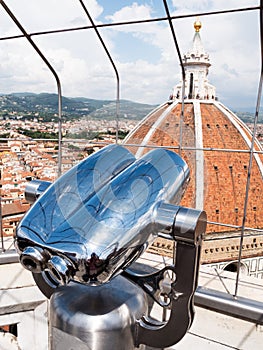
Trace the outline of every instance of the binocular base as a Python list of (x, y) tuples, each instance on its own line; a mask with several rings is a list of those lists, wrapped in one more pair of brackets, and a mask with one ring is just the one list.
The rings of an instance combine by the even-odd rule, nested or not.
[(71, 283), (67, 286), (59, 287), (50, 299), (50, 350), (57, 350), (74, 349), (79, 350), (132, 350), (136, 349), (144, 350), (146, 346), (142, 345), (138, 348), (134, 346), (134, 338), (135, 322), (148, 312), (147, 296), (142, 289), (122, 276), (118, 276), (108, 283), (98, 286), (92, 286), (75, 283)]

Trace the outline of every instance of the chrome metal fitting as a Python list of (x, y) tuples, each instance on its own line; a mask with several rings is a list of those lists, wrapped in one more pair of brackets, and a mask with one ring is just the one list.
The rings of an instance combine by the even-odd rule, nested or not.
[(24, 268), (34, 273), (41, 273), (45, 268), (47, 260), (47, 257), (42, 248), (29, 246), (24, 249), (24, 250), (20, 256), (20, 261)]

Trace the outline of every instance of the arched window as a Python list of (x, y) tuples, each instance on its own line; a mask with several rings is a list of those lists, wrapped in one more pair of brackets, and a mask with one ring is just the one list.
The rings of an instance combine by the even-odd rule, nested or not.
[[(230, 263), (224, 267), (224, 270), (232, 272), (235, 272), (236, 274), (238, 267), (238, 263), (239, 262), (235, 261)], [(245, 275), (248, 275), (248, 269), (246, 265), (247, 264), (241, 263), (240, 268), (240, 272)]]

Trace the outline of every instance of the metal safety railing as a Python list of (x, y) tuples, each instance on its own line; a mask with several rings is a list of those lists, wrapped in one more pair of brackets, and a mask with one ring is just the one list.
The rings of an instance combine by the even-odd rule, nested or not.
[[(115, 28), (122, 28), (140, 24), (149, 25), (162, 22), (169, 26), (172, 40), (176, 50), (176, 59), (178, 58), (181, 69), (181, 74), (183, 85), (182, 89), (185, 90), (185, 74), (179, 42), (174, 27), (175, 21), (191, 18), (239, 13), (257, 12), (259, 16), (259, 29), (261, 66), (259, 68), (259, 79), (255, 110), (254, 123), (250, 150), (211, 148), (196, 148), (183, 146), (183, 141), (182, 124), (184, 116), (184, 97), (181, 101), (182, 107), (180, 121), (180, 139), (179, 146), (166, 146), (164, 148), (177, 149), (179, 154), (184, 150), (200, 150), (206, 152), (237, 152), (249, 154), (249, 162), (247, 172), (246, 190), (243, 208), (243, 217), (241, 226), (233, 223), (207, 222), (214, 225), (225, 226), (234, 230), (238, 229), (240, 233), (234, 237), (239, 239), (239, 249), (235, 289), (233, 293), (234, 299), (228, 300), (228, 296), (217, 293), (214, 295), (208, 295), (199, 291), (197, 293), (197, 298), (200, 304), (206, 307), (213, 304), (218, 312), (224, 309), (223, 305), (227, 305), (227, 308), (232, 310), (232, 314), (238, 317), (237, 313), (245, 314), (246, 306), (249, 309), (247, 301), (240, 300), (239, 306), (235, 305), (235, 300), (238, 296), (242, 255), (242, 249), (244, 237), (263, 235), (263, 230), (247, 226), (246, 222), (248, 198), (252, 172), (254, 154), (263, 154), (262, 150), (255, 150), (255, 144), (262, 91), (263, 73), (263, 69), (262, 65), (263, 59), (263, 1), (259, 1), (259, 5), (249, 7), (224, 10), (201, 12), (195, 12), (187, 14), (171, 15), (167, 1), (163, 0), (163, 7), (165, 16), (161, 17), (142, 19), (135, 19), (128, 21), (123, 21), (108, 23), (95, 23), (87, 7), (82, 0), (79, 0), (80, 5), (91, 25), (48, 30), (36, 32), (27, 32), (16, 16), (11, 10), (8, 5), (8, 1), (0, 1), (0, 4), (8, 15), (20, 30), (21, 34), (0, 37), (0, 42), (21, 39), (26, 39), (47, 66), (53, 75), (57, 83), (58, 103), (58, 139), (52, 140), (58, 143), (57, 173), (59, 177), (61, 173), (61, 165), (63, 154), (63, 147), (68, 141), (62, 137), (62, 91), (60, 79), (57, 73), (47, 58), (35, 42), (34, 38), (71, 32), (77, 32), (94, 30), (113, 68), (115, 74), (116, 82), (116, 141), (118, 143), (120, 91), (120, 78), (117, 66), (108, 49), (100, 33), (100, 29)], [(17, 256), (13, 252), (13, 248), (11, 239), (6, 239), (3, 234), (1, 226), (1, 247), (3, 253), (1, 257), (3, 263), (6, 263), (17, 260)], [(262, 324), (262, 318), (259, 320), (258, 312), (260, 312), (261, 304), (252, 303), (251, 306), (256, 308), (255, 314), (250, 309), (248, 319), (254, 319), (254, 321)], [(209, 235), (205, 237), (205, 241), (228, 239), (232, 236), (222, 238), (219, 234), (210, 239)], [(127, 144), (127, 146), (152, 148), (161, 146), (151, 145)], [(238, 312), (234, 311), (237, 306)], [(82, 11), (79, 15), (83, 15)]]

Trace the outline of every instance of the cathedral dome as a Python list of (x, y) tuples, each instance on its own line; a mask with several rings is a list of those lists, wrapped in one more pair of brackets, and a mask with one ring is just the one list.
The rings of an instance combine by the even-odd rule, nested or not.
[[(238, 241), (234, 239), (240, 232), (243, 221), (252, 137), (251, 131), (237, 116), (215, 98), (215, 88), (209, 84), (207, 79), (208, 55), (201, 61), (196, 49), (199, 46), (199, 52), (204, 52), (199, 33), (202, 24), (195, 24), (195, 34), (192, 51), (187, 54), (191, 59), (191, 64), (185, 59), (184, 67), (186, 72), (185, 90), (182, 89), (182, 83), (176, 86), (174, 93), (169, 100), (158, 107), (142, 120), (126, 138), (125, 142), (136, 156), (140, 156), (157, 146), (169, 148), (180, 154), (189, 166), (191, 178), (187, 190), (181, 203), (183, 206), (206, 210), (208, 222), (206, 236), (217, 238), (216, 248), (222, 253), (219, 260), (237, 258), (238, 252)], [(256, 139), (254, 146), (254, 152), (246, 212), (245, 227), (254, 229), (263, 227), (263, 208), (261, 196), (263, 192), (263, 160), (262, 155), (256, 152), (263, 150), (260, 144)], [(207, 257), (203, 256), (203, 261), (210, 262), (215, 258), (215, 243), (206, 243), (204, 251), (208, 251)], [(263, 236), (252, 239), (260, 250), (256, 250), (256, 255), (263, 254)], [(244, 246), (243, 255), (252, 253), (251, 241), (244, 239), (245, 243), (249, 242), (249, 247)], [(218, 241), (218, 237), (223, 238), (231, 236), (231, 240)], [(186, 92), (182, 102), (182, 91)]]

